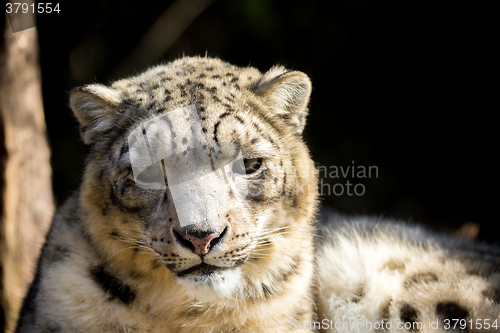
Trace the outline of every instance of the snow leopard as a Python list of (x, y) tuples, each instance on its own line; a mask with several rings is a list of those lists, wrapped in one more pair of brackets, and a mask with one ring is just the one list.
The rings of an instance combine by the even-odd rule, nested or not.
[[(252, 67), (240, 67), (210, 57), (183, 57), (174, 61), (152, 67), (140, 74), (106, 85), (95, 83), (72, 90), (69, 104), (79, 123), (83, 143), (89, 147), (81, 187), (57, 211), (41, 252), (34, 279), (24, 301), (16, 332), (121, 332), (179, 333), (186, 332), (380, 332), (393, 329), (409, 332), (439, 332), (449, 330), (448, 323), (463, 331), (481, 331), (487, 324), (492, 332), (499, 313), (500, 287), (499, 251), (493, 247), (470, 244), (396, 223), (359, 218), (329, 218), (325, 224), (315, 223), (318, 204), (318, 176), (303, 137), (312, 85), (307, 74), (277, 66), (263, 73)], [(423, 323), (422, 327), (407, 325)]]

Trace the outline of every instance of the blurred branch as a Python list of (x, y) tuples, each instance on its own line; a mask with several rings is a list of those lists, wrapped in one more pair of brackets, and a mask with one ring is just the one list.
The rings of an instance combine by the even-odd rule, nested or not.
[[(38, 56), (38, 43), (37, 28), (32, 28), (14, 33), (4, 17), (0, 25), (0, 103), (0, 282), (0, 315), (3, 311), (6, 332), (12, 332), (15, 325), (22, 300), (33, 277), (34, 267), (54, 210), (51, 179), (50, 152), (46, 136), (46, 128), (42, 102), (41, 77)], [(10, 15), (10, 24), (24, 23), (16, 21), (26, 18), (21, 15)]]
[(132, 51), (118, 67), (114, 73), (127, 74), (133, 70), (138, 68), (142, 68), (152, 64), (162, 57), (171, 46), (187, 28), (214, 0), (176, 0), (160, 17), (143, 37)]

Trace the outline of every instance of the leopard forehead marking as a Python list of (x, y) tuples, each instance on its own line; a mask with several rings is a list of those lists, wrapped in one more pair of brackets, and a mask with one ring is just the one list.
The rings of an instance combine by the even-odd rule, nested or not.
[[(135, 106), (140, 107), (152, 112), (163, 112), (167, 109), (173, 109), (195, 103), (199, 109), (200, 113), (217, 109), (231, 111), (245, 93), (241, 88), (256, 84), (261, 75), (256, 69), (250, 68), (243, 69), (227, 64), (215, 59), (206, 59), (190, 58), (186, 60), (176, 61), (166, 65), (161, 65), (149, 70), (141, 75), (115, 82), (112, 87), (120, 89), (123, 93), (125, 100)], [(206, 75), (208, 67), (210, 74)], [(207, 105), (211, 109), (206, 111)]]

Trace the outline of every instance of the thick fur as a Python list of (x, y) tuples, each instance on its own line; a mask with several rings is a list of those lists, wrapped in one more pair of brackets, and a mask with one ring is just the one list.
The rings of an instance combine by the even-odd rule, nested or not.
[[(404, 332), (443, 332), (446, 319), (467, 320), (466, 332), (496, 332), (496, 328), (478, 329), (478, 322), (500, 320), (500, 251), (495, 248), (435, 235), (418, 228), (363, 218), (328, 217), (314, 238), (314, 216), (317, 206), (317, 176), (302, 136), (312, 84), (305, 74), (276, 67), (263, 74), (254, 68), (240, 68), (212, 58), (182, 58), (171, 63), (154, 67), (137, 76), (115, 82), (110, 87), (95, 83), (72, 91), (70, 105), (81, 125), (82, 140), (90, 147), (81, 188), (57, 213), (41, 254), (35, 279), (25, 300), (17, 329), (17, 333), (66, 332), (163, 332), (273, 332), (307, 331), (342, 332), (383, 332), (388, 325), (423, 323), (421, 327), (393, 330)], [(127, 137), (136, 127), (159, 115), (190, 105), (196, 106), (206, 140), (210, 142), (231, 142), (241, 147), (245, 159), (262, 161), (256, 172), (233, 176), (248, 186), (248, 194), (238, 207), (232, 198), (222, 200), (219, 215), (206, 223), (221, 236), (218, 242), (202, 259), (179, 238), (181, 227), (169, 188), (152, 190), (138, 186), (132, 171)], [(191, 138), (180, 136), (162, 144), (178, 147)], [(202, 261), (217, 268), (210, 272), (198, 268)], [(368, 327), (383, 321), (386, 326)], [(428, 326), (438, 320), (438, 328)]]
[[(307, 149), (301, 138), (311, 86), (306, 74), (275, 68), (265, 75), (253, 68), (240, 68), (211, 58), (183, 58), (171, 63), (155, 67), (138, 76), (118, 81), (108, 87), (94, 84), (72, 91), (70, 104), (81, 125), (82, 139), (91, 146), (81, 188), (57, 213), (41, 255), (36, 278), (25, 301), (17, 332), (290, 332), (290, 318), (312, 321), (314, 316), (313, 294), (313, 220), (316, 207), (316, 174)], [(238, 210), (228, 203), (211, 226), (219, 231), (226, 228), (223, 239), (203, 258), (205, 263), (219, 267), (213, 274), (188, 273), (202, 261), (199, 256), (184, 246), (174, 234), (180, 227), (170, 190), (148, 190), (136, 185), (132, 176), (127, 138), (135, 127), (157, 115), (195, 104), (207, 142), (231, 142), (241, 147), (245, 158), (262, 160), (262, 167), (256, 172), (238, 177), (248, 185), (249, 193)]]
[[(316, 273), (318, 290), (317, 305), (319, 320), (332, 320), (333, 324), (324, 325), (322, 332), (347, 332), (339, 326), (346, 322), (350, 332), (375, 332), (386, 331), (411, 332), (500, 332), (500, 249), (447, 236), (434, 234), (424, 229), (401, 222), (364, 217), (348, 217), (324, 211), (326, 216), (319, 228), (316, 251), (317, 265)], [(446, 323), (451, 323), (450, 329), (444, 329)], [(456, 330), (451, 329), (457, 322), (463, 325), (456, 325)], [(486, 321), (490, 324), (489, 329), (485, 325)], [(497, 327), (490, 326), (496, 321)]]

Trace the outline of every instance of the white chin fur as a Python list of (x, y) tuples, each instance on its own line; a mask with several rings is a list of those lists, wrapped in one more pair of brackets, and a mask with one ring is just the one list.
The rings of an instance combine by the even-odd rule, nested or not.
[(242, 280), (240, 266), (215, 273), (208, 276), (200, 276), (196, 275), (179, 278), (177, 281), (187, 287), (189, 293), (198, 299), (209, 300), (224, 298), (233, 298), (235, 291), (240, 285)]

